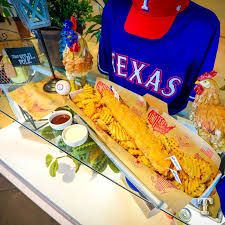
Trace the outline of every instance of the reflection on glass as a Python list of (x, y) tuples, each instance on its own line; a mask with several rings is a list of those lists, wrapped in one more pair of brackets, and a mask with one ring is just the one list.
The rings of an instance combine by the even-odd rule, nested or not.
[[(117, 185), (133, 194), (135, 199), (141, 201), (152, 214), (157, 213), (158, 208), (162, 211), (172, 216), (170, 219), (174, 216), (164, 203), (148, 192), (141, 183), (134, 185), (136, 186), (131, 185), (136, 178), (130, 174), (126, 173), (126, 169), (121, 163), (120, 167), (114, 162), (113, 157), (109, 152), (103, 142), (98, 138), (93, 130), (77, 115), (68, 107), (66, 105), (66, 97), (55, 94), (51, 94), (43, 92), (43, 86), (51, 75), (49, 68), (44, 57), (41, 58), (42, 65), (38, 66), (31, 66), (27, 67), (30, 79), (26, 82), (18, 84), (11, 82), (0, 86), (4, 93), (4, 102), (0, 100), (0, 115), (4, 114), (12, 118), (23, 126), (51, 144), (58, 148), (54, 154), (46, 154), (45, 163), (49, 170), (49, 176), (55, 177), (59, 173), (65, 174), (65, 171), (70, 171), (62, 178), (67, 182), (72, 182), (75, 173), (79, 173), (79, 169), (83, 164), (92, 170), (94, 175), (100, 174)], [(60, 110), (65, 110), (71, 114), (73, 118), (72, 124), (82, 124), (87, 126), (89, 134), (88, 139), (81, 145), (76, 147), (72, 147), (66, 144), (62, 136), (62, 130), (55, 130), (50, 124), (48, 118), (53, 111), (58, 111)], [(89, 73), (86, 80), (93, 85), (97, 75)], [(74, 167), (70, 168), (63, 162), (63, 158), (68, 158), (74, 163)], [(53, 124), (57, 125), (57, 122), (50, 120)], [(13, 108), (11, 112), (7, 111), (10, 107)], [(60, 78), (64, 78), (63, 74), (59, 74)], [(177, 213), (177, 220), (181, 219)], [(57, 108), (60, 104), (63, 107)], [(58, 156), (59, 151), (62, 153)]]

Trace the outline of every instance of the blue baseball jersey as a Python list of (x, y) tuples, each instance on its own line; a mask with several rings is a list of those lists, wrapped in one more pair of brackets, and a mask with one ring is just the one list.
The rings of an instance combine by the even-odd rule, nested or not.
[(98, 60), (98, 68), (101, 73), (109, 75), (110, 80), (132, 91), (141, 95), (148, 93), (166, 102), (168, 105), (170, 115), (175, 114), (185, 108), (189, 98), (194, 99), (193, 87), (197, 77), (206, 72), (212, 71), (214, 66), (219, 41), (220, 31), (220, 23), (217, 17), (213, 12), (190, 1), (188, 8), (178, 14), (172, 26), (166, 35), (160, 39), (152, 40), (143, 38), (127, 33), (124, 29), (124, 25), (128, 14), (132, 4), (132, 0), (109, 0), (103, 11), (102, 20), (102, 31), (100, 40)]

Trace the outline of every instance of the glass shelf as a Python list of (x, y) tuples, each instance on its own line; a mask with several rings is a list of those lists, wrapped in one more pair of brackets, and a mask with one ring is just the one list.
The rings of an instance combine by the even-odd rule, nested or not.
[[(79, 173), (78, 166), (88, 166), (94, 173), (104, 177), (137, 197), (142, 201), (146, 202), (146, 204), (150, 211), (157, 208), (169, 215), (186, 224), (184, 220), (180, 219), (178, 215), (174, 215), (165, 203), (155, 197), (132, 173), (128, 173), (127, 169), (123, 163), (118, 164), (118, 160), (115, 160), (115, 156), (111, 154), (107, 146), (100, 140), (96, 134), (85, 122), (82, 118), (81, 118), (65, 105), (63, 99), (67, 97), (60, 96), (63, 102), (55, 101), (52, 97), (50, 100), (46, 100), (46, 107), (39, 108), (41, 107), (35, 102), (29, 103), (34, 105), (28, 110), (23, 101), (28, 101), (34, 99), (34, 96), (27, 96), (28, 99), (24, 99), (23, 90), (22, 88), (26, 85), (30, 85), (37, 93), (39, 92), (43, 94), (41, 87), (38, 90), (37, 86), (41, 81), (43, 85), (49, 79), (50, 69), (44, 63), (39, 66), (31, 66), (27, 68), (32, 78), (27, 84), (8, 84), (0, 85), (0, 87), (7, 98), (14, 114), (10, 115), (7, 110), (8, 104), (2, 105), (1, 104), (0, 113), (9, 117), (26, 129), (45, 140), (48, 143), (56, 147), (56, 154), (59, 151), (63, 154), (55, 160), (51, 160), (54, 156), (54, 154), (46, 156), (49, 166), (53, 168), (49, 176), (57, 176), (57, 167), (56, 165), (62, 157), (69, 157), (75, 164), (75, 172)], [(60, 107), (74, 113), (73, 123), (83, 124), (88, 128), (89, 134), (88, 140), (80, 147), (71, 148), (64, 143), (62, 139), (62, 132), (55, 131), (49, 126), (48, 119), (48, 114)], [(179, 114), (174, 117), (195, 132), (194, 128), (188, 120), (188, 110)], [(90, 72), (87, 76), (87, 82), (94, 86), (97, 75)], [(17, 93), (21, 93), (21, 96), (17, 97), (10, 95), (17, 89)], [(38, 119), (32, 117), (36, 109)], [(37, 98), (42, 97), (40, 93)], [(58, 105), (54, 109), (53, 105)], [(135, 183), (135, 187), (131, 185)], [(54, 98), (57, 98), (56, 93)], [(55, 94), (49, 94), (53, 96)]]

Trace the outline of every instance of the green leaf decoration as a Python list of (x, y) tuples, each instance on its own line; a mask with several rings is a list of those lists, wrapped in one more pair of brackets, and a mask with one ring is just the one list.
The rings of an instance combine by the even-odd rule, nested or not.
[(76, 154), (76, 158), (80, 160), (80, 161), (85, 163), (89, 163), (90, 159), (89, 161), (90, 154), (90, 150), (89, 149), (86, 153), (77, 155)]
[(54, 130), (53, 128), (53, 134), (55, 138), (59, 136), (60, 134), (61, 136), (63, 131), (61, 130)]
[(108, 157), (104, 154), (100, 155), (99, 155), (94, 162), (92, 166), (92, 168), (96, 170), (101, 173), (107, 168), (108, 162)]
[(6, 0), (0, 0), (0, 4), (3, 8), (4, 7), (10, 8), (12, 5)]
[(97, 35), (98, 36), (100, 31), (98, 31), (94, 32), (91, 36), (91, 38), (92, 38)]
[(8, 9), (4, 8), (3, 7), (3, 12), (5, 17), (10, 17), (10, 13), (9, 13)]
[(56, 159), (51, 165), (49, 169), (50, 176), (55, 177), (56, 176), (56, 172), (58, 169), (58, 162)]
[(80, 146), (74, 147), (72, 149), (73, 152), (76, 156), (79, 155), (85, 154), (88, 150), (90, 150), (92, 146), (96, 145), (97, 144), (93, 141), (88, 142), (87, 140), (87, 142)]
[(49, 166), (51, 163), (53, 159), (53, 156), (49, 154), (47, 155), (46, 156), (46, 167), (50, 167)]
[(77, 173), (80, 167), (81, 163), (76, 160), (77, 159), (72, 158), (73, 161), (76, 166), (75, 174), (76, 173)]
[(80, 162), (73, 158), (70, 158), (73, 160), (74, 164), (78, 165), (82, 164)]
[(57, 144), (58, 147), (62, 149), (65, 149), (66, 147), (66, 145), (62, 138), (60, 138)]
[(85, 33), (85, 35), (86, 35), (92, 32), (93, 28), (98, 24), (94, 24), (90, 26)]
[(71, 16), (74, 16), (77, 22), (78, 26), (83, 26), (89, 17), (90, 17), (93, 10), (92, 3), (91, 5), (91, 0), (49, 0), (47, 1), (49, 14), (50, 15), (52, 27), (53, 26), (63, 27), (63, 23), (66, 19), (70, 19)]
[(65, 143), (62, 138), (60, 138), (57, 144), (57, 145), (60, 149), (64, 149), (63, 150), (68, 152), (71, 153), (72, 149), (73, 148), (69, 146), (65, 144)]
[(41, 132), (41, 134), (44, 138), (49, 140), (55, 138), (55, 134), (54, 136), (53, 131), (51, 127), (50, 126), (46, 126), (48, 127), (43, 128)]
[(89, 149), (81, 148), (72, 148), (73, 153), (77, 156), (77, 155), (81, 155), (86, 153), (88, 150)]
[(103, 151), (96, 145), (94, 145), (91, 149), (90, 155), (89, 159), (91, 164), (94, 162), (99, 155), (103, 154)]
[(79, 171), (80, 165), (79, 163), (76, 167), (75, 173), (77, 173)]
[(101, 15), (94, 15), (96, 16), (91, 16), (88, 20), (89, 22), (93, 22), (97, 24), (101, 25)]
[(108, 164), (110, 168), (111, 168), (113, 172), (117, 173), (121, 172), (120, 171), (112, 161), (108, 158)]

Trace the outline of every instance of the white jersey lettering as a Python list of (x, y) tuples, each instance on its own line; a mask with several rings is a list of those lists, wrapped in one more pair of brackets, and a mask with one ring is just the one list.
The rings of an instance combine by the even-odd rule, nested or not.
[(142, 65), (138, 66), (138, 61), (136, 60), (131, 59), (133, 69), (133, 73), (132, 74), (129, 78), (128, 80), (132, 82), (133, 82), (133, 79), (136, 79), (136, 82), (139, 84), (143, 84), (142, 77), (141, 77), (142, 75), (141, 74), (143, 69), (149, 65), (140, 62), (141, 64)]
[(144, 0), (144, 2), (142, 8), (144, 11), (149, 11), (148, 4), (149, 0)]
[(123, 68), (125, 70), (127, 70), (127, 68), (128, 58), (125, 56), (119, 55), (118, 53), (117, 58), (117, 75), (123, 77), (127, 77), (127, 72), (122, 72)]
[(114, 74), (116, 72), (115, 67), (115, 62), (114, 64), (115, 60), (116, 57), (114, 52), (112, 52), (112, 63)]
[[(140, 90), (143, 88), (148, 89), (148, 92), (153, 92), (158, 94), (165, 98), (171, 98), (175, 96), (179, 90), (181, 90), (183, 82), (182, 78), (177, 76), (168, 77), (162, 76), (163, 72), (161, 69), (157, 68), (149, 75), (148, 70), (148, 66), (151, 66), (146, 63), (129, 57), (118, 53), (112, 52), (112, 69), (114, 72), (115, 76), (125, 78), (127, 82), (130, 82), (133, 87), (137, 86)], [(128, 71), (128, 67), (131, 71), (131, 66), (133, 69), (131, 75)], [(161, 80), (165, 79), (167, 80)]]
[(149, 88), (150, 85), (154, 87), (153, 88), (151, 91), (158, 92), (160, 87), (161, 77), (161, 72), (162, 74), (161, 70), (158, 69), (157, 68), (149, 78), (145, 84), (145, 87), (148, 88)]
[(165, 97), (169, 97), (173, 96), (176, 92), (177, 91), (176, 88), (177, 84), (179, 85), (183, 83), (181, 79), (182, 78), (175, 77), (171, 78), (168, 81), (167, 88), (165, 88), (170, 90), (167, 94), (164, 87), (161, 91), (161, 94)]

